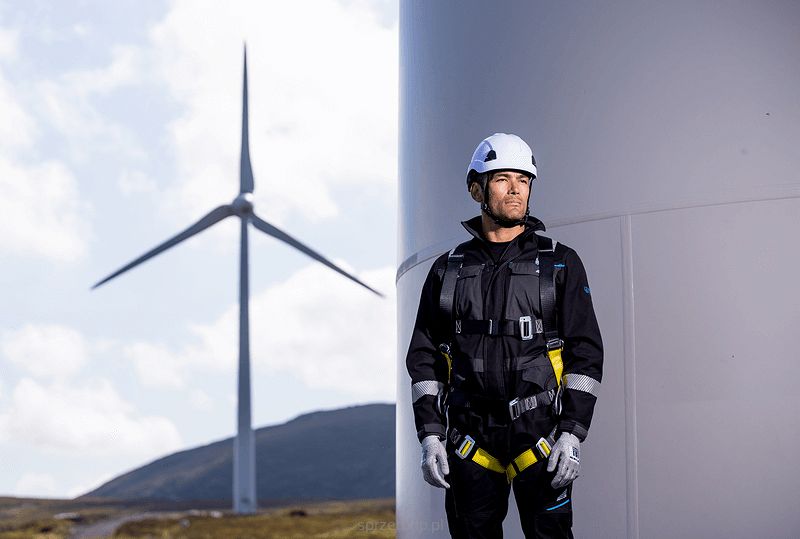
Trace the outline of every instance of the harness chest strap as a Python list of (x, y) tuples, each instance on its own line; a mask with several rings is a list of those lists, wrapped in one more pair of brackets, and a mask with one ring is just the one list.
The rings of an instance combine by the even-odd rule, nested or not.
[(523, 414), (536, 408), (542, 406), (550, 405), (554, 401), (556, 394), (556, 390), (549, 390), (535, 395), (524, 397), (518, 397), (512, 400), (508, 404), (509, 414), (512, 421), (516, 420)]
[(471, 334), (502, 335), (519, 337), (523, 340), (532, 340), (535, 334), (543, 334), (543, 321), (530, 315), (526, 315), (515, 319), (494, 320), (492, 319), (485, 320), (459, 319), (454, 319), (452, 330), (454, 334)]
[[(525, 413), (535, 409), (538, 407), (550, 405), (554, 402), (557, 393), (555, 389), (551, 389), (537, 394), (523, 397), (517, 397), (506, 403), (499, 401), (493, 401), (489, 404), (489, 408), (493, 406), (495, 410), (499, 410), (498, 404), (507, 408), (510, 420), (514, 421)], [(455, 387), (448, 395), (448, 403), (460, 407), (464, 408), (483, 407), (485, 410), (487, 406), (487, 399), (471, 394), (465, 392)]]

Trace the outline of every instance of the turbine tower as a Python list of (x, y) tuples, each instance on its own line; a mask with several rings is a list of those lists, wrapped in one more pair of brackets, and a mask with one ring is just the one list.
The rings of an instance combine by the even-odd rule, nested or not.
[(248, 224), (252, 223), (257, 229), (295, 248), (378, 295), (384, 296), (315, 251), (256, 215), (253, 210), (253, 197), (254, 183), (249, 152), (247, 64), (245, 47), (244, 56), (241, 156), (240, 163), (240, 192), (232, 202), (215, 208), (190, 227), (154, 248), (95, 284), (94, 289), (147, 260), (210, 227), (228, 217), (237, 216), (241, 219), (240, 260), (240, 317), (239, 340), (237, 432), (234, 443), (233, 508), (236, 513), (254, 513), (257, 509), (255, 474), (255, 449), (251, 418), (251, 399), (249, 329)]

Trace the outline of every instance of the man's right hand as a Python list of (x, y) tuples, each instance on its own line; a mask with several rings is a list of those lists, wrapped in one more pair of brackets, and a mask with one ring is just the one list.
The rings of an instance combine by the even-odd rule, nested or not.
[(422, 439), (422, 456), (421, 467), (423, 472), (423, 476), (426, 482), (435, 487), (442, 488), (448, 488), (451, 486), (445, 481), (444, 476), (449, 474), (449, 467), (445, 447), (441, 440), (435, 435), (429, 435)]

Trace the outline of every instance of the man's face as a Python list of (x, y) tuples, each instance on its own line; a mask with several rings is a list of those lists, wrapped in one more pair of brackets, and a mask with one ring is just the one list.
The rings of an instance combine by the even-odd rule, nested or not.
[(487, 190), (489, 194), (488, 201), (489, 208), (493, 214), (503, 219), (512, 220), (522, 219), (525, 215), (530, 188), (530, 180), (527, 175), (513, 171), (496, 171), (491, 174), (487, 184)]

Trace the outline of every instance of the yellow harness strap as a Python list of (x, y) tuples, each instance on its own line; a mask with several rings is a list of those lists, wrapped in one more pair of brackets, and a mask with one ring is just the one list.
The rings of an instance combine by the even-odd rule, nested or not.
[[(519, 455), (507, 466), (503, 466), (498, 459), (479, 447), (475, 447), (475, 441), (469, 436), (465, 436), (460, 446), (456, 450), (457, 455), (463, 459), (468, 457), (474, 446), (475, 448), (474, 453), (468, 458), (477, 464), (489, 470), (499, 473), (504, 473), (509, 483), (520, 473), (540, 460), (533, 448), (528, 449)], [(551, 449), (550, 443), (543, 437), (538, 440), (535, 447), (543, 459), (550, 455)]]
[(448, 377), (447, 379), (449, 385), (451, 381), (452, 367), (452, 359), (450, 353), (450, 346), (447, 344), (440, 344), (439, 349), (440, 353), (447, 363), (448, 371)]
[(558, 348), (553, 350), (548, 351), (548, 356), (555, 374), (558, 386), (560, 387), (561, 383), (562, 376), (563, 370), (563, 361), (561, 356), (561, 352), (563, 348)]
[[(505, 473), (505, 467), (501, 464), (499, 460), (481, 448), (477, 446), (470, 459), (474, 462), (483, 467), (499, 473)], [(460, 446), (456, 450), (457, 455), (463, 459), (468, 457), (475, 444), (474, 440), (469, 436), (465, 436)]]
[[(506, 467), (505, 471), (508, 481), (511, 482), (516, 476), (527, 468), (539, 461), (539, 459), (533, 449), (529, 448), (518, 456)], [(550, 445), (544, 438), (540, 438), (536, 445), (542, 455), (549, 456), (551, 449)]]
[(492, 471), (500, 473), (505, 473), (506, 469), (500, 462), (500, 461), (482, 449), (478, 448), (472, 458), (473, 461), (482, 466)]

